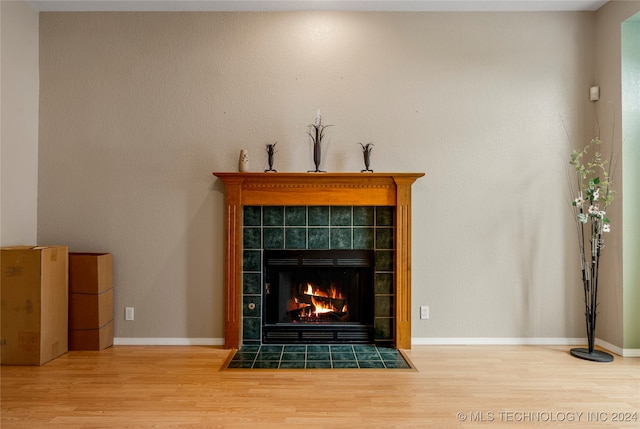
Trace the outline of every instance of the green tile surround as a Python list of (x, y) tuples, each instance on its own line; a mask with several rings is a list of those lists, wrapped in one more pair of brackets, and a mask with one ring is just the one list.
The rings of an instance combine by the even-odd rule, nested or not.
[(332, 206), (244, 206), (243, 210), (243, 326), (242, 341), (244, 345), (261, 345), (261, 304), (262, 254), (264, 249), (375, 249), (375, 313), (374, 326), (376, 344), (393, 344), (394, 339), (393, 312), (394, 301), (393, 286), (393, 257), (394, 253), (393, 232), (394, 207)]
[(245, 345), (237, 351), (227, 366), (228, 369), (345, 369), (349, 368), (386, 369), (411, 369), (410, 365), (400, 352), (395, 348), (372, 345), (335, 345)]

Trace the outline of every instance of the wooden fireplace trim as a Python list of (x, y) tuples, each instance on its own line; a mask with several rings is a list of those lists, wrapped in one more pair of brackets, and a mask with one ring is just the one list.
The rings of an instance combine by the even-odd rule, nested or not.
[(242, 206), (263, 206), (267, 205), (298, 206), (343, 205), (356, 206), (392, 206), (396, 207), (394, 236), (395, 250), (394, 284), (395, 296), (395, 344), (397, 348), (411, 349), (411, 185), (425, 173), (247, 173), (213, 172), (215, 176), (223, 181), (226, 191), (225, 214), (226, 235), (225, 260), (225, 349), (240, 348), (242, 337)]

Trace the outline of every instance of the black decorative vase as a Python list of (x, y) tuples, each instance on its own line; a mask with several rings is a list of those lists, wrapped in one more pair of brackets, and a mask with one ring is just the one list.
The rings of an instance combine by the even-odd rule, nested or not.
[(313, 146), (313, 159), (315, 167), (315, 170), (312, 172), (325, 172), (321, 170), (320, 171), (321, 155), (321, 138), (318, 132), (318, 128), (316, 126), (316, 136), (313, 140), (314, 145)]
[(362, 149), (363, 156), (365, 168), (364, 170), (361, 170), (361, 172), (374, 172), (370, 168), (371, 153), (373, 146), (372, 142), (365, 145), (361, 143), (358, 143), (361, 145)]
[(310, 136), (313, 143), (313, 159), (315, 167), (315, 170), (310, 170), (307, 172), (327, 172), (320, 169), (321, 158), (322, 152), (322, 141), (324, 137), (325, 128), (332, 126), (330, 125), (322, 125), (320, 116), (318, 116), (314, 124), (309, 125), (309, 128), (313, 128), (313, 134), (311, 130), (307, 133)]
[(614, 356), (606, 352), (595, 349), (595, 339), (596, 313), (596, 305), (591, 306), (590, 303), (596, 303), (597, 293), (592, 294), (589, 290), (585, 291), (587, 304), (586, 319), (588, 348), (573, 348), (569, 351), (571, 355), (578, 358), (596, 362), (610, 362), (614, 360)]
[(268, 155), (268, 169), (264, 171), (266, 172), (277, 172), (277, 170), (273, 169), (275, 154), (276, 153), (275, 148), (275, 147), (277, 143), (278, 142), (271, 144), (266, 144), (266, 151)]
[[(595, 349), (595, 338), (597, 310), (598, 288), (598, 283), (596, 274), (589, 277), (585, 276), (583, 280), (585, 304), (585, 312), (587, 339), (588, 344), (587, 348), (574, 348), (570, 350), (571, 355), (578, 358), (596, 362), (610, 362), (614, 360), (613, 355), (606, 352)], [(594, 253), (594, 258), (591, 263), (596, 267), (592, 267), (592, 272), (597, 274), (597, 269), (600, 253), (600, 246)]]

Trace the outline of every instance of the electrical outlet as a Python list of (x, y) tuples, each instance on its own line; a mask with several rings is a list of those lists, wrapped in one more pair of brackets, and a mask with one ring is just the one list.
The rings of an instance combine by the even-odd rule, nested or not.
[(420, 318), (423, 319), (429, 319), (430, 317), (430, 315), (429, 306), (421, 306), (420, 309)]
[(125, 320), (129, 321), (133, 321), (134, 319), (134, 308), (132, 307), (126, 307), (125, 310)]

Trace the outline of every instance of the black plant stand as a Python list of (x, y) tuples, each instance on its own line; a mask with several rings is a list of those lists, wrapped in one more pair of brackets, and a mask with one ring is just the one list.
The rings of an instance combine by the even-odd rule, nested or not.
[(569, 351), (575, 357), (596, 362), (612, 362), (614, 359), (612, 355), (603, 351), (597, 350), (593, 350), (591, 353), (588, 348), (574, 348)]

